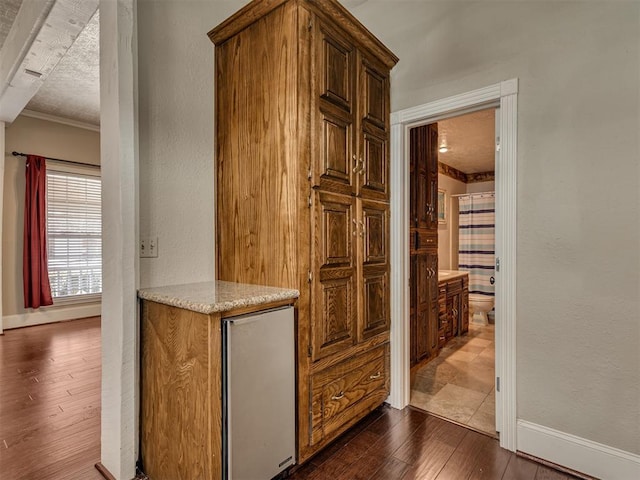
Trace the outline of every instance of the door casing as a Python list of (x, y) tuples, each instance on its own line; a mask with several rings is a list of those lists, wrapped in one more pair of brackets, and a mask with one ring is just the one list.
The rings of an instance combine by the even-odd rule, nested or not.
[(395, 112), (391, 116), (391, 353), (391, 389), (388, 403), (395, 408), (404, 408), (409, 404), (410, 396), (409, 282), (409, 130), (413, 126), (436, 122), (445, 118), (492, 107), (499, 107), (497, 124), (500, 153), (496, 157), (495, 187), (496, 193), (496, 257), (501, 265), (496, 271), (496, 315), (499, 319), (495, 328), (496, 361), (496, 376), (499, 380), (499, 386), (496, 390), (496, 417), (500, 434), (500, 446), (511, 451), (516, 451), (516, 263), (517, 165), (517, 111), (518, 79), (516, 78), (471, 91)]

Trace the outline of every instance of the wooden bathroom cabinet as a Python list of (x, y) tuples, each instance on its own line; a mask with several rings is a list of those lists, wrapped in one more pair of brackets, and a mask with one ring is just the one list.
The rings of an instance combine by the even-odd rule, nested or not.
[(439, 303), (438, 338), (439, 348), (441, 348), (453, 337), (467, 333), (469, 328), (468, 291), (468, 285), (469, 277), (467, 273), (461, 273), (453, 278), (445, 279), (439, 281)]
[(216, 66), (217, 270), (218, 279), (298, 289), (297, 320), (298, 463), (303, 462), (385, 400), (389, 392), (390, 271), (389, 266), (389, 72), (398, 59), (335, 0), (255, 0), (208, 34), (215, 45)]
[(435, 357), (439, 350), (438, 258), (437, 205), (438, 172), (437, 159), (438, 136), (436, 124), (410, 129), (410, 362), (412, 367), (424, 360)]

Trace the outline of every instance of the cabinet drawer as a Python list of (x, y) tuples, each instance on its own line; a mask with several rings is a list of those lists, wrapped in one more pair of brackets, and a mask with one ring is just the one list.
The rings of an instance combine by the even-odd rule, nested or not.
[(410, 251), (421, 250), (429, 250), (437, 248), (437, 232), (432, 231), (423, 229), (419, 229), (411, 231), (410, 235)]
[(311, 443), (315, 444), (341, 427), (369, 407), (369, 399), (379, 398), (381, 403), (388, 394), (388, 378), (387, 353), (388, 345), (383, 345), (350, 360), (348, 360), (312, 376), (311, 381), (312, 401), (311, 424)]
[(449, 281), (447, 285), (447, 294), (450, 295), (454, 295), (460, 293), (462, 290), (462, 279), (454, 279), (456, 280)]

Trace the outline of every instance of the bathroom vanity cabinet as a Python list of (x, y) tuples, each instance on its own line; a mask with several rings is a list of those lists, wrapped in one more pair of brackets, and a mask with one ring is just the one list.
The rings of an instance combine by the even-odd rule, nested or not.
[(389, 391), (390, 281), (389, 221), (390, 217), (389, 145), (390, 125), (390, 70), (398, 59), (335, 0), (254, 0), (208, 34), (215, 45), (216, 67), (217, 275), (222, 280), (299, 289), (297, 343), (298, 461), (303, 462), (388, 398)]
[(468, 297), (468, 272), (452, 272), (442, 276), (439, 281), (439, 298), (438, 335), (438, 347), (441, 348), (453, 337), (468, 332), (469, 324)]

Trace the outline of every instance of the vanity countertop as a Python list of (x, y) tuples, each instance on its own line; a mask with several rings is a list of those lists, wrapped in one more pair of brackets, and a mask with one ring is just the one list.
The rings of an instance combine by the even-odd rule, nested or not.
[(438, 281), (441, 282), (463, 277), (468, 275), (468, 271), (459, 271), (443, 270), (439, 270), (438, 273)]
[(284, 300), (294, 300), (300, 295), (298, 290), (257, 285), (245, 284), (222, 281), (215, 281), (139, 289), (138, 294), (139, 298), (200, 313), (207, 314), (218, 312), (224, 312), (235, 309), (272, 303)]

